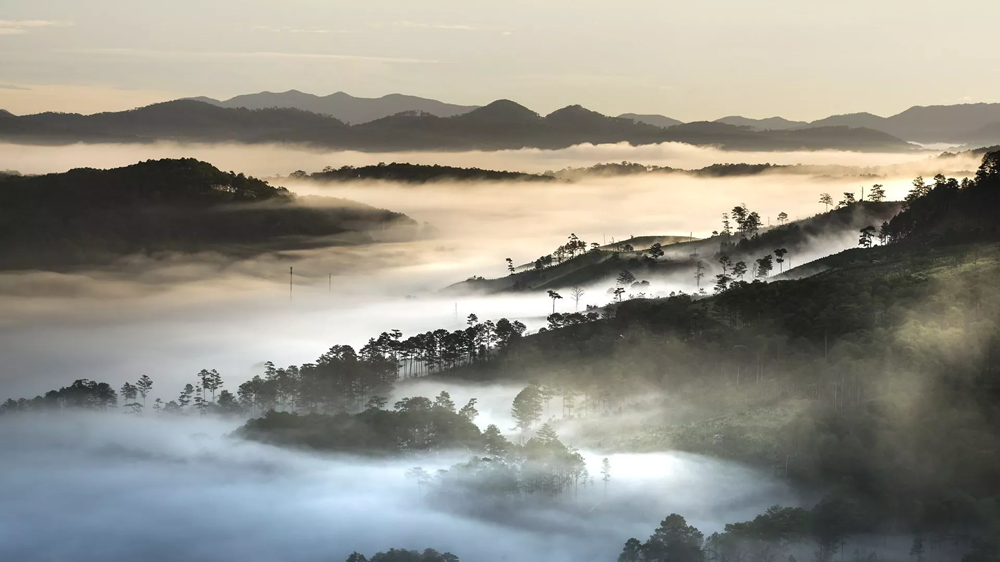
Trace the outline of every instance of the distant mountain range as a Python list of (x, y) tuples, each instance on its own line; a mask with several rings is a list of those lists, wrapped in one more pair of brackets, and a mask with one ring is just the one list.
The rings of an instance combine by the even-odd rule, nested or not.
[[(842, 127), (871, 129), (884, 132), (909, 142), (971, 144), (994, 143), (1000, 142), (1000, 103), (979, 103), (944, 106), (917, 106), (887, 118), (868, 113), (858, 113), (832, 116), (810, 122), (788, 120), (781, 117), (754, 119), (738, 116), (727, 116), (713, 122), (748, 128), (755, 131), (774, 130), (785, 131), (821, 127)], [(679, 121), (660, 115), (644, 115), (626, 114), (637, 121), (661, 127), (675, 126)]]
[(834, 148), (856, 150), (901, 150), (905, 142), (977, 145), (1000, 143), (1000, 103), (915, 107), (887, 118), (869, 113), (837, 115), (810, 122), (789, 120), (779, 116), (757, 119), (734, 115), (707, 122), (686, 123), (663, 115), (626, 113), (613, 118), (573, 105), (543, 116), (513, 102), (501, 99), (485, 107), (458, 105), (410, 95), (392, 94), (377, 98), (358, 98), (340, 91), (323, 97), (293, 90), (279, 93), (263, 92), (219, 100), (206, 97), (186, 98), (127, 111), (87, 115), (52, 113), (17, 116), (0, 108), (0, 137), (37, 142), (180, 139), (211, 142), (220, 140), (298, 142), (363, 150), (457, 150), (465, 148), (493, 149), (530, 147), (557, 148), (580, 142), (626, 142), (641, 144), (671, 140), (696, 144), (718, 144), (725, 148), (771, 150)]
[[(928, 143), (968, 143), (999, 142), (1000, 114), (1000, 103), (979, 103), (944, 106), (917, 106), (890, 117), (882, 117), (869, 113), (836, 115), (810, 122), (789, 120), (778, 116), (761, 119), (754, 119), (736, 115), (720, 118), (713, 122), (749, 128), (755, 131), (797, 129), (819, 127), (845, 127), (874, 129), (911, 142)], [(326, 96), (318, 96), (292, 90), (282, 93), (264, 92), (239, 96), (223, 101), (202, 97), (194, 99), (222, 107), (234, 108), (243, 107), (250, 109), (283, 108), (298, 109), (330, 116), (350, 124), (361, 124), (405, 112), (417, 111), (440, 117), (451, 117), (469, 112), (479, 107), (449, 104), (435, 100), (398, 94), (392, 94), (378, 98), (359, 98), (340, 92)], [(626, 113), (617, 117), (661, 128), (673, 127), (684, 122), (663, 115)]]
[(263, 92), (238, 96), (222, 101), (206, 97), (189, 98), (221, 107), (254, 109), (285, 108), (298, 109), (332, 117), (349, 124), (361, 124), (403, 112), (416, 111), (428, 113), (440, 117), (450, 117), (471, 111), (479, 107), (456, 105), (419, 97), (399, 94), (391, 94), (377, 98), (367, 98), (355, 97), (343, 92), (337, 92), (324, 97), (293, 90), (280, 93)]
[(606, 116), (574, 104), (543, 116), (507, 99), (445, 118), (415, 109), (351, 126), (333, 117), (295, 108), (228, 108), (192, 99), (160, 103), (128, 111), (88, 115), (56, 113), (17, 116), (7, 113), (0, 115), (0, 139), (18, 142), (52, 143), (67, 142), (146, 142), (165, 140), (206, 142), (297, 143), (327, 148), (376, 151), (437, 150), (445, 151), (518, 149), (523, 148), (557, 149), (583, 143), (629, 143), (637, 145), (674, 141), (699, 145), (715, 145), (726, 149), (772, 151), (833, 149), (871, 151), (907, 151), (916, 147), (887, 133), (865, 128), (829, 127), (763, 131), (722, 123), (701, 122), (680, 124), (665, 128), (627, 118)]

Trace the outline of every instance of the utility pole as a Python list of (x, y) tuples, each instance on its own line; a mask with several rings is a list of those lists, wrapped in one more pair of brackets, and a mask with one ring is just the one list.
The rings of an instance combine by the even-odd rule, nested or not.
[(289, 267), (289, 298), (290, 302), (292, 300), (293, 280), (293, 267)]
[(328, 292), (332, 293), (332, 274), (328, 274)]

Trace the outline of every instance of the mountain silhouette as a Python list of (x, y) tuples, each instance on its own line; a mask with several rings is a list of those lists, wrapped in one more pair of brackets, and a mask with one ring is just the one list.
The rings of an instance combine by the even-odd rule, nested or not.
[(264, 92), (241, 95), (222, 101), (204, 97), (190, 98), (226, 108), (266, 109), (271, 108), (292, 108), (330, 116), (347, 123), (356, 124), (364, 123), (403, 112), (419, 111), (442, 117), (449, 117), (469, 112), (477, 107), (450, 104), (431, 99), (401, 94), (391, 94), (377, 98), (365, 98), (352, 96), (343, 92), (338, 92), (325, 96), (319, 96), (294, 90), (290, 90), (282, 93)]
[(909, 141), (929, 143), (934, 142), (946, 142), (991, 123), (1000, 121), (1000, 103), (979, 103), (973, 104), (926, 106), (915, 106), (905, 111), (887, 118), (867, 113), (859, 113), (833, 116), (813, 122), (809, 126), (836, 126), (865, 127), (879, 130)]
[(312, 127), (346, 128), (345, 124), (333, 118), (294, 109), (266, 109), (256, 110), (223, 108), (192, 100), (176, 100), (151, 105), (123, 112), (110, 112), (87, 115), (56, 113), (51, 112), (0, 120), (0, 134), (19, 131), (25, 135), (38, 135), (69, 138), (119, 140), (152, 140), (169, 139), (211, 141), (251, 140), (265, 134)]
[(950, 141), (958, 144), (984, 146), (1000, 144), (1000, 121), (990, 123), (976, 129), (962, 133), (951, 138)]
[(644, 114), (626, 113), (618, 116), (619, 118), (632, 120), (638, 122), (663, 128), (665, 128), (681, 124), (684, 122), (666, 116), (655, 114)]
[(792, 121), (778, 116), (761, 119), (755, 119), (738, 116), (728, 116), (715, 120), (715, 122), (738, 126), (745, 126), (750, 127), (756, 130), (785, 130), (797, 128), (808, 127), (810, 123), (799, 121)]
[(694, 122), (664, 128), (624, 118), (606, 116), (577, 105), (567, 106), (544, 117), (510, 100), (500, 100), (457, 116), (443, 117), (414, 109), (352, 126), (332, 117), (296, 109), (278, 108), (262, 109), (226, 108), (191, 99), (160, 103), (128, 111), (89, 115), (50, 113), (0, 118), (0, 138), (22, 142), (144, 142), (166, 140), (206, 142), (297, 143), (326, 148), (372, 151), (435, 150), (495, 150), (528, 148), (557, 149), (583, 143), (629, 143), (637, 145), (671, 141), (741, 150), (855, 149), (860, 150), (909, 150), (914, 147), (891, 135), (871, 130), (841, 127), (777, 131), (762, 131), (716, 122)]

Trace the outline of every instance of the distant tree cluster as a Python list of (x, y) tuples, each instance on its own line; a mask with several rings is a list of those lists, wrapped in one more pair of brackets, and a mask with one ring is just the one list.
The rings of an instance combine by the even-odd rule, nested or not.
[(425, 165), (393, 162), (388, 164), (381, 162), (376, 165), (358, 166), (345, 165), (338, 168), (327, 166), (322, 171), (309, 174), (302, 170), (298, 170), (289, 175), (290, 179), (307, 179), (319, 181), (351, 181), (374, 180), (419, 184), (440, 181), (474, 182), (479, 181), (524, 181), (543, 182), (554, 181), (554, 177), (519, 172), (503, 171), (435, 165)]
[(411, 550), (390, 548), (387, 552), (378, 552), (370, 558), (366, 558), (363, 554), (356, 552), (351, 553), (347, 558), (345, 562), (459, 562), (459, 557), (449, 552), (441, 553), (433, 549), (426, 549), (422, 552)]
[[(403, 339), (400, 331), (383, 332), (376, 338), (372, 338), (358, 351), (347, 345), (335, 345), (313, 363), (279, 368), (270, 362), (265, 363), (264, 373), (240, 384), (235, 393), (223, 388), (222, 376), (216, 370), (201, 370), (194, 382), (185, 384), (175, 400), (156, 399), (151, 406), (155, 412), (164, 414), (233, 415), (258, 416), (269, 410), (311, 412), (343, 412), (363, 410), (373, 397), (388, 395), (399, 378), (412, 378), (489, 360), (493, 356), (504, 352), (524, 335), (526, 328), (522, 322), (506, 320), (480, 322), (475, 314), (469, 314), (465, 330), (434, 330)], [(53, 408), (82, 408), (107, 410), (118, 405), (119, 394), (109, 385), (83, 379), (70, 386), (32, 399), (8, 400), (0, 405), (0, 413)], [(154, 383), (144, 374), (136, 383), (125, 383), (121, 390), (126, 412), (141, 413)]]

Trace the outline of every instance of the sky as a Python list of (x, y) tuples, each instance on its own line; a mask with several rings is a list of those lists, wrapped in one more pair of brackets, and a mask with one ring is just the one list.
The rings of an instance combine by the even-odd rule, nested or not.
[(521, 0), (476, 3), (465, 0), (372, 0), (348, 3), (342, 0), (174, 0), (166, 3), (141, 0), (0, 0), (0, 107), (19, 114), (50, 110), (83, 112), (120, 110), (183, 96), (205, 95), (220, 98), (251, 92), (297, 90), (323, 95), (339, 91), (369, 98), (399, 92), (477, 106), (501, 98), (513, 99), (543, 114), (575, 102), (605, 114), (657, 113), (688, 121), (738, 114), (759, 118), (777, 115), (805, 121), (860, 110), (888, 116), (915, 105), (1000, 101), (1000, 72), (983, 72), (1000, 62), (994, 39), (1000, 3), (990, 0), (915, 2), (911, 0), (843, 0), (836, 2), (714, 0), (710, 2)]

